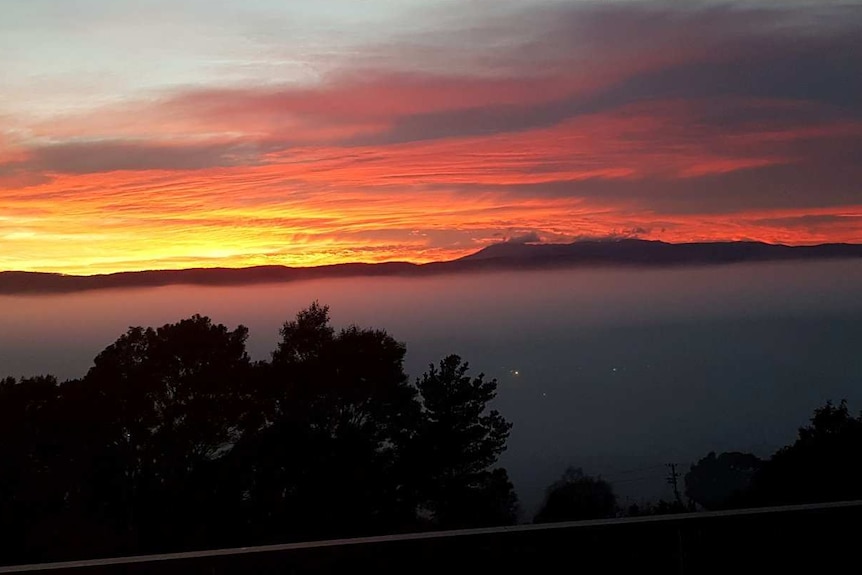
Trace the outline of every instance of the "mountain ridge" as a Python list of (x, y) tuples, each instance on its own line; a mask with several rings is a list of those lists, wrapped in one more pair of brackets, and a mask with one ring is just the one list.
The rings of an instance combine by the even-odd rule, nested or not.
[(609, 266), (642, 266), (646, 267), (729, 264), (733, 263), (802, 260), (853, 259), (862, 258), (862, 244), (835, 243), (806, 246), (792, 246), (759, 242), (716, 242), (670, 243), (654, 240), (622, 239), (598, 241), (581, 241), (565, 244), (520, 243), (503, 242), (487, 246), (472, 254), (453, 260), (417, 264), (408, 262), (348, 263), (309, 267), (295, 267), (272, 265), (241, 268), (198, 268), (120, 272), (88, 276), (41, 272), (10, 271), (0, 272), (0, 295), (77, 292), (90, 290), (153, 287), (176, 285), (225, 286), (332, 278), (382, 276), (416, 276), (477, 271)]

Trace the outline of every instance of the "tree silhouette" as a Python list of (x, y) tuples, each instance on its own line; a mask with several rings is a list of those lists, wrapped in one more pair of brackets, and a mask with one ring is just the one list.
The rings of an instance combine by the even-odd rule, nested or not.
[[(512, 425), (490, 406), (496, 395), (497, 381), (469, 375), (469, 365), (455, 354), (444, 358), (412, 383), (404, 370), (405, 346), (383, 330), (331, 327), (328, 307), (315, 302), (284, 324), (271, 361), (252, 362), (245, 350), (246, 328), (230, 329), (199, 315), (157, 328), (132, 327), (98, 355), (85, 377), (60, 384), (51, 376), (0, 380), (0, 562), (27, 562), (380, 533), (432, 527), (447, 528), (511, 523), (516, 519), (517, 501), (505, 469), (497, 466)], [(852, 417), (844, 401), (818, 408), (795, 442), (763, 462), (745, 453), (709, 453), (686, 474), (686, 494), (708, 510), (740, 505), (812, 502), (862, 498), (862, 416)], [(610, 483), (571, 468), (549, 489), (535, 522), (610, 517), (616, 512), (616, 500)], [(676, 511), (659, 505), (645, 512)]]
[(829, 402), (815, 410), (809, 425), (799, 429), (798, 438), (792, 445), (782, 448), (767, 461), (756, 475), (753, 483), (754, 499), (759, 504), (780, 504), (805, 503), (857, 499), (862, 498), (862, 416), (853, 418), (850, 414), (845, 400), (836, 406)]
[(616, 509), (616, 497), (610, 484), (599, 477), (594, 477), (584, 474), (580, 468), (568, 468), (560, 480), (548, 487), (544, 503), (534, 518), (534, 522), (538, 523), (606, 518), (614, 516)]
[(417, 382), (422, 408), (420, 425), (412, 444), (415, 471), (420, 471), (418, 504), (435, 525), (449, 527), (514, 522), (516, 515), (516, 500), (505, 470), (492, 468), (505, 447), (511, 426), (496, 410), (487, 410), (488, 403), (496, 396), (497, 380), (485, 381), (483, 373), (474, 378), (468, 375), (469, 365), (456, 355), (451, 355), (440, 361), (439, 368), (432, 364)]
[(315, 302), (282, 326), (280, 339), (270, 361), (252, 362), (244, 349), (248, 330), (241, 326), (233, 330), (199, 315), (157, 328), (132, 327), (100, 353), (85, 377), (60, 384), (52, 377), (0, 379), (0, 562), (29, 562), (334, 537), (438, 527), (508, 523), (514, 521), (516, 500), (505, 470), (495, 466), (511, 427), (497, 412), (486, 409), (496, 392), (496, 382), (468, 376), (468, 365), (453, 355), (412, 384), (403, 369), (406, 347), (384, 331), (351, 326), (337, 331), (330, 325), (329, 308)]
[(748, 503), (748, 495), (754, 475), (760, 468), (763, 462), (753, 454), (737, 452), (725, 452), (718, 456), (712, 451), (707, 456), (698, 461), (685, 476), (686, 497), (708, 510), (717, 510), (743, 506)]
[(749, 453), (724, 453), (718, 457), (711, 453), (694, 465), (686, 476), (686, 487), (688, 496), (707, 509), (750, 506), (808, 503), (857, 499), (862, 498), (862, 416), (852, 417), (845, 402), (836, 406), (830, 402), (815, 410), (809, 425), (800, 428), (795, 443), (780, 449), (764, 462)]
[(0, 542), (0, 548), (21, 552), (30, 547), (43, 548), (44, 540), (57, 529), (56, 521), (63, 511), (66, 488), (63, 479), (64, 455), (54, 420), (59, 400), (59, 389), (56, 379), (50, 376), (17, 379), (13, 378), (0, 379)]
[(258, 434), (242, 444), (238, 453), (252, 460), (247, 479), (248, 498), (256, 516), (272, 532), (290, 536), (299, 535), (289, 524), (301, 525), (304, 532), (315, 536), (355, 534), (389, 526), (407, 514), (400, 496), (405, 488), (398, 464), (405, 443), (415, 425), (419, 407), (402, 365), (406, 348), (382, 330), (361, 329), (353, 325), (336, 333), (330, 326), (328, 308), (315, 303), (284, 325), (263, 395), (271, 400), (271, 421)]
[(210, 524), (201, 520), (213, 514), (215, 497), (210, 479), (218, 461), (242, 435), (244, 410), (249, 400), (250, 361), (245, 351), (246, 329), (241, 326), (232, 331), (198, 315), (157, 329), (134, 327), (94, 358), (94, 365), (81, 382), (77, 399), (90, 415), (94, 434), (87, 440), (95, 452), (96, 484), (100, 491), (90, 495), (104, 502), (103, 511), (116, 526), (128, 532), (145, 549), (164, 549), (201, 542), (208, 537), (199, 531)]

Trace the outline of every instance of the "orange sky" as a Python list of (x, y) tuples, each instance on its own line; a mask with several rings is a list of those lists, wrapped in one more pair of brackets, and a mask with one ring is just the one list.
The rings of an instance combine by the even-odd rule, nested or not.
[[(683, 11), (657, 4), (609, 6), (551, 1), (494, 13), (471, 9), (462, 23), (426, 7), (414, 37), (394, 35), (389, 26), (345, 13), (333, 22), (320, 15), (319, 39), (309, 32), (308, 46), (323, 45), (341, 31), (356, 40), (334, 52), (308, 50), (288, 67), (278, 50), (305, 48), (267, 37), (266, 50), (244, 68), (229, 58), (231, 74), (208, 59), (171, 47), (139, 75), (125, 76), (124, 58), (97, 63), (116, 81), (77, 85), (66, 76), (94, 49), (124, 48), (122, 33), (96, 48), (69, 38), (66, 55), (45, 47), (42, 61), (0, 64), (11, 81), (0, 95), (0, 269), (84, 274), (143, 269), (271, 264), (310, 265), (351, 261), (428, 261), (459, 257), (494, 242), (527, 238), (558, 242), (589, 238), (639, 237), (669, 241), (757, 240), (795, 244), (862, 241), (862, 19), (860, 9), (804, 7), (731, 9), (716, 4)], [(248, 58), (244, 37), (224, 21), (221, 34), (236, 33), (236, 59)], [(153, 22), (151, 32), (138, 31), (156, 51), (161, 23)], [(126, 22), (120, 9), (114, 22), (91, 24), (100, 33)], [(174, 82), (176, 61), (190, 69), (187, 82)], [(415, 6), (393, 16), (417, 25)], [(303, 64), (316, 69), (312, 78), (295, 71)], [(205, 31), (200, 31), (201, 54), (208, 54)]]

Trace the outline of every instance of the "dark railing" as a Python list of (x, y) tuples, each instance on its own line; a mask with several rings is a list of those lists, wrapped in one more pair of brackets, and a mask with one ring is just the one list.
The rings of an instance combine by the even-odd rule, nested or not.
[(862, 501), (642, 517), (433, 532), (128, 557), (1, 567), (0, 573), (64, 571), (71, 574), (173, 574), (366, 573), (376, 575), (384, 573), (536, 573), (586, 571), (604, 573), (765, 573), (831, 573), (841, 569), (862, 570), (862, 554), (857, 550), (862, 532)]

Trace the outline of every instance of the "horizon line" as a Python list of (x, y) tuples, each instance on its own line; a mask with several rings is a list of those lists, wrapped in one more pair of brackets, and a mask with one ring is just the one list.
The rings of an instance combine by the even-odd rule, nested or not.
[(44, 270), (0, 269), (0, 275), (5, 274), (43, 276), (51, 276), (57, 278), (105, 278), (133, 274), (203, 271), (234, 271), (271, 269), (294, 270), (313, 270), (346, 266), (370, 266), (398, 264), (419, 267), (431, 265), (458, 262), (491, 248), (504, 245), (547, 246), (569, 246), (577, 244), (636, 242), (677, 246), (728, 244), (752, 244), (776, 247), (797, 248), (812, 248), (830, 246), (862, 246), (862, 243), (846, 242), (790, 243), (776, 243), (765, 241), (748, 239), (738, 240), (715, 240), (672, 242), (662, 240), (631, 237), (591, 238), (577, 239), (571, 242), (515, 241), (505, 240), (481, 246), (465, 255), (450, 259), (419, 261), (404, 259), (373, 261), (363, 260), (307, 265), (290, 265), (277, 263), (240, 266), (210, 265), (198, 265), (191, 267), (143, 268), (135, 269), (123, 269), (115, 271), (88, 273), (69, 273), (58, 271)]

